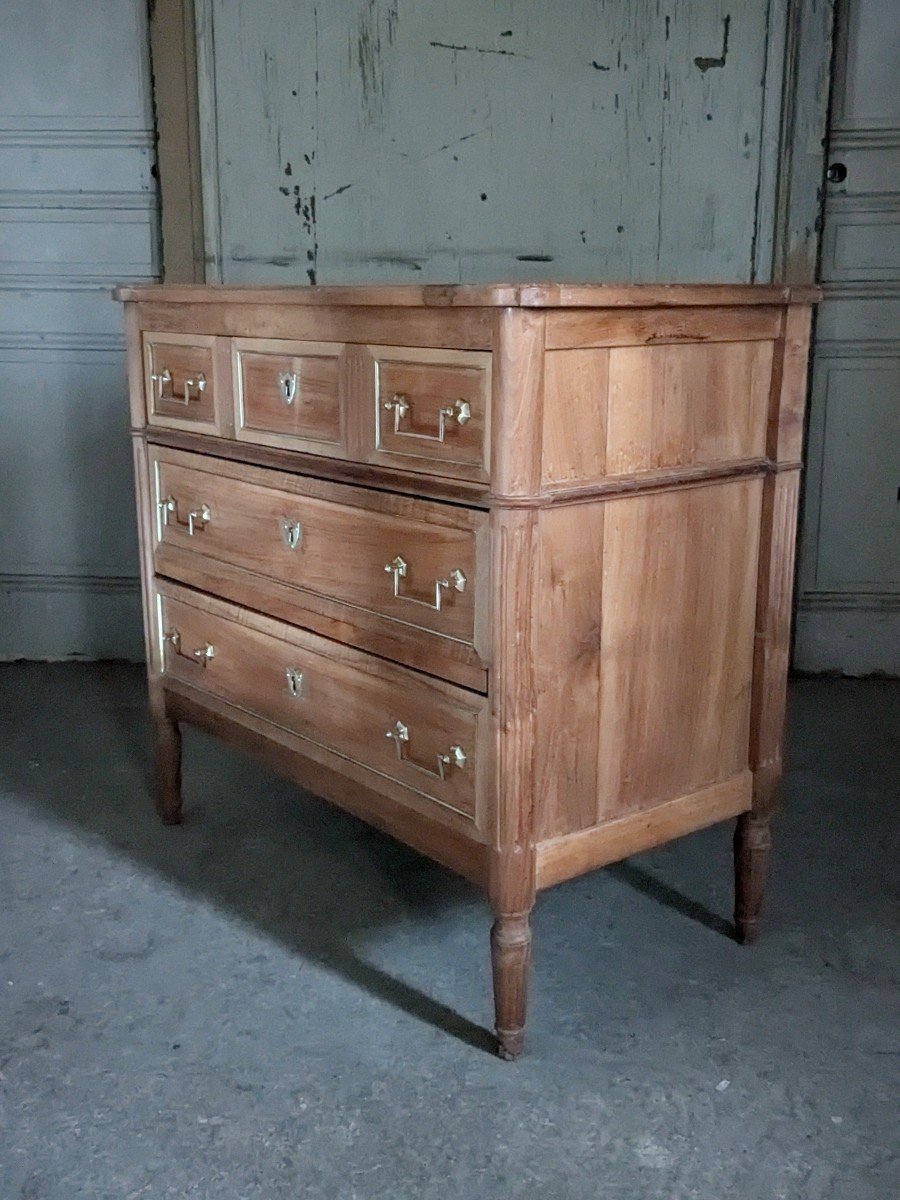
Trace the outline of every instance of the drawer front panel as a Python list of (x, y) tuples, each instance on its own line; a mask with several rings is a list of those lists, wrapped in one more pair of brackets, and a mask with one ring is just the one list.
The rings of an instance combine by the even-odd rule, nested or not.
[(477, 587), (475, 531), (292, 493), (157, 459), (152, 472), (157, 542), (177, 546), (450, 638), (473, 643)]
[(216, 432), (216, 418), (213, 338), (198, 335), (190, 338), (177, 335), (145, 333), (143, 338), (144, 352), (145, 390), (148, 420), (151, 425), (192, 428)]
[(457, 352), (369, 347), (374, 358), (375, 416), (375, 458), (395, 461), (395, 465), (436, 474), (483, 478), (487, 476), (490, 379), (490, 355), (478, 352)]
[(341, 344), (264, 341), (234, 339), (232, 348), (236, 402), (236, 436), (240, 439), (288, 447), (335, 450), (342, 445), (341, 397)]
[(163, 674), (203, 690), (275, 724), (475, 821), (479, 720), (485, 719), (486, 701), (445, 685), (432, 685), (401, 668), (388, 666), (362, 653), (268, 622), (283, 632), (283, 638), (252, 627), (247, 614), (214, 601), (215, 613), (159, 593), (157, 597)]

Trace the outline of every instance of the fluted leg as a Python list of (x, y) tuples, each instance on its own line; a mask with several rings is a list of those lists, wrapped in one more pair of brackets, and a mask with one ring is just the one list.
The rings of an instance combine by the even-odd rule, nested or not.
[(177, 722), (163, 716), (153, 716), (155, 780), (155, 806), (163, 822), (168, 825), (180, 824), (182, 819), (181, 772), (181, 735)]
[(770, 826), (770, 816), (758, 817), (751, 812), (741, 815), (738, 819), (734, 837), (735, 905), (734, 917), (737, 937), (742, 944), (752, 943), (757, 935), (772, 845)]
[(491, 943), (495, 1012), (495, 1027), (500, 1058), (515, 1060), (523, 1052), (531, 942), (529, 912), (497, 915), (491, 930)]

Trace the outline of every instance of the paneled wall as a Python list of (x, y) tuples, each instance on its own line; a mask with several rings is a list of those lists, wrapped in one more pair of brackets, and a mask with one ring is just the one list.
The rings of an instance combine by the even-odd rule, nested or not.
[(121, 311), (108, 294), (114, 281), (151, 278), (157, 272), (155, 186), (151, 175), (153, 141), (144, 0), (4, 0), (0, 36), (0, 657), (137, 656), (142, 654)]
[(900, 294), (900, 10), (896, 0), (840, 0), (830, 138), (830, 165), (822, 247), (821, 275), (825, 296), (819, 311), (814, 361), (795, 660), (800, 669), (865, 674), (872, 672), (900, 674)]
[[(799, 16), (827, 29), (828, 0), (644, 0), (628, 4), (615, 0), (457, 0), (329, 0), (197, 0), (208, 256), (212, 271), (226, 282), (475, 281), (510, 279), (741, 281), (768, 277), (774, 248), (784, 54)], [(795, 256), (811, 270), (821, 150), (813, 134), (824, 118), (829, 47), (822, 35), (814, 45), (826, 79), (809, 70), (804, 115), (815, 109), (800, 156), (814, 162), (812, 188), (800, 163), (794, 201), (805, 207)]]

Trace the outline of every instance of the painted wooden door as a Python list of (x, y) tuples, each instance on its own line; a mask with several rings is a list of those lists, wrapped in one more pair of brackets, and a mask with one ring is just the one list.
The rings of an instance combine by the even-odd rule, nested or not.
[(763, 158), (776, 142), (782, 67), (776, 48), (783, 41), (786, 5), (775, 0), (608, 3), (586, 0), (417, 1), (315, 0), (197, 0), (208, 278), (233, 283), (475, 282), (501, 279), (744, 281), (759, 276), (772, 221), (755, 199), (770, 183)]
[(825, 299), (819, 310), (814, 360), (795, 663), (804, 670), (836, 670), (848, 673), (900, 672), (900, 87), (900, 14), (896, 0), (842, 0), (839, 4), (821, 268)]
[(122, 313), (109, 294), (115, 281), (150, 279), (156, 272), (156, 207), (145, 0), (4, 0), (0, 20), (0, 658), (142, 657), (136, 543), (134, 530)]

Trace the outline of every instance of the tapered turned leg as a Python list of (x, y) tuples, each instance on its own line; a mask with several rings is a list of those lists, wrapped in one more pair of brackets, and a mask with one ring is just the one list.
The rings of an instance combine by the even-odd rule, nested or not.
[(771, 816), (759, 817), (750, 812), (738, 817), (734, 838), (735, 904), (734, 919), (738, 941), (744, 944), (752, 943), (757, 935), (772, 845), (770, 826)]
[(177, 722), (163, 716), (153, 716), (155, 778), (155, 807), (165, 825), (181, 824), (182, 818), (181, 771), (181, 735)]
[(531, 942), (529, 914), (525, 913), (497, 915), (491, 930), (491, 944), (495, 1009), (495, 1027), (500, 1058), (515, 1060), (523, 1052)]

